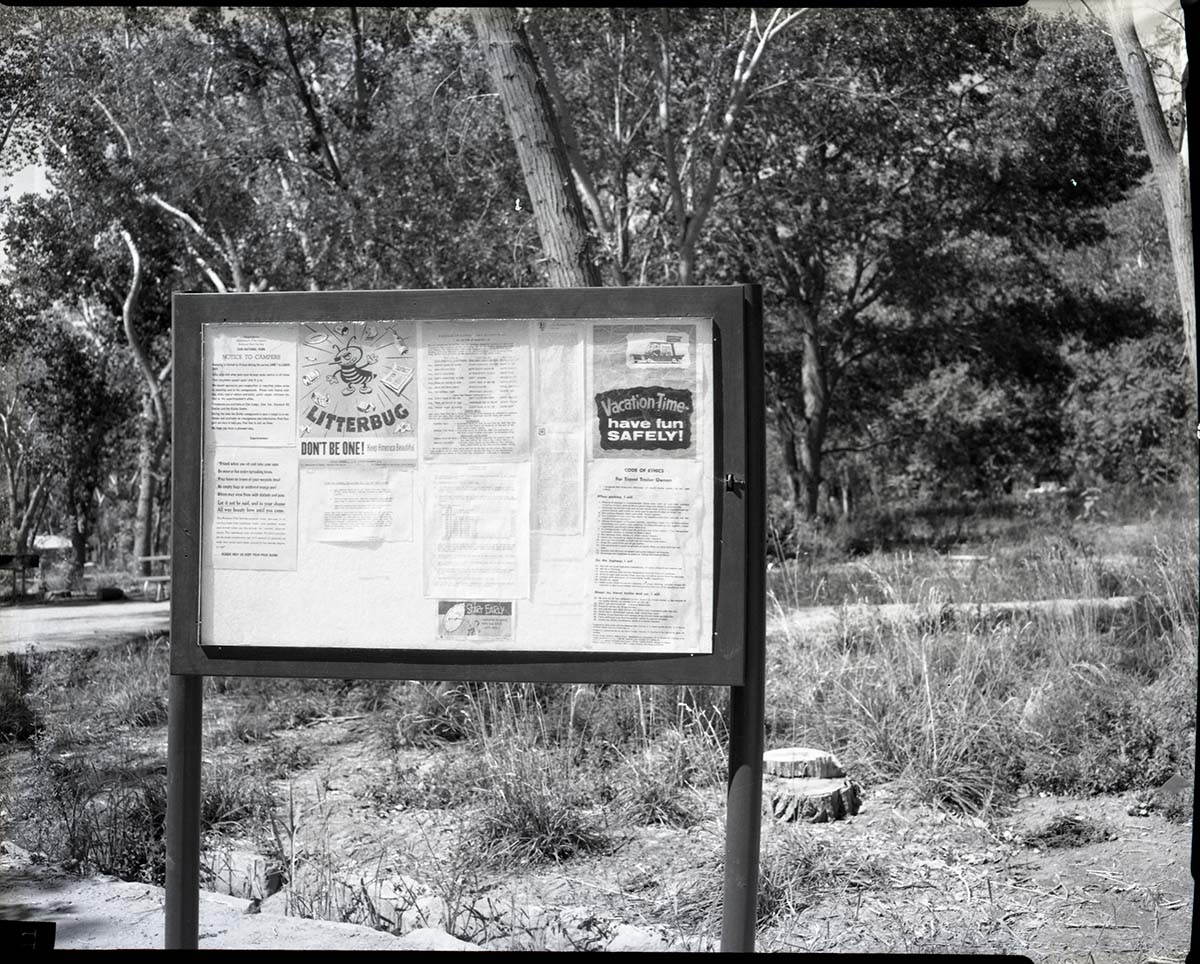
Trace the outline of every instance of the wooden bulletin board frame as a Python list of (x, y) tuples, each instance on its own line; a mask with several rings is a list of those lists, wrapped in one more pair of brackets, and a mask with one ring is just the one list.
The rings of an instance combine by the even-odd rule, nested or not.
[[(763, 606), (747, 568), (762, 564), (764, 548), (747, 525), (750, 494), (761, 490), (762, 453), (753, 451), (763, 415), (761, 295), (757, 285), (706, 287), (323, 292), (236, 294), (176, 294), (173, 307), (174, 388), (171, 673), (179, 675), (466, 680), (476, 681), (743, 685), (748, 667), (747, 606)], [(199, 638), (202, 526), (203, 387), (202, 344), (205, 323), (254, 324), (380, 320), (547, 319), (584, 320), (659, 318), (711, 317), (713, 322), (714, 443), (713, 652), (701, 655), (555, 652), (465, 652), (438, 650), (204, 646)]]

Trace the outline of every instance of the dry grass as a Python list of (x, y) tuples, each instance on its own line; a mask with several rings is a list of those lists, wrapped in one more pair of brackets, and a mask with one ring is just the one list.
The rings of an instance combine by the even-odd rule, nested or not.
[[(1138, 544), (1122, 546), (1137, 561), (1123, 574), (1124, 587), (1149, 601), (1127, 618), (1113, 619), (1086, 607), (1065, 618), (1037, 614), (991, 625), (953, 626), (934, 618), (947, 599), (943, 585), (901, 558), (871, 568), (874, 598), (909, 602), (931, 617), (903, 622), (844, 620), (839, 632), (802, 636), (788, 627), (768, 642), (768, 744), (813, 744), (836, 752), (864, 782), (896, 781), (916, 798), (975, 813), (1002, 812), (1020, 783), (1058, 792), (1091, 793), (1157, 785), (1174, 771), (1194, 769), (1197, 559), (1196, 528), (1171, 523), (1145, 529)], [(992, 579), (1002, 597), (1026, 591), (1034, 598), (1099, 595), (1102, 571), (1095, 549), (1079, 539), (1046, 538), (997, 564)], [(773, 605), (780, 611), (806, 590), (786, 584), (786, 571)]]

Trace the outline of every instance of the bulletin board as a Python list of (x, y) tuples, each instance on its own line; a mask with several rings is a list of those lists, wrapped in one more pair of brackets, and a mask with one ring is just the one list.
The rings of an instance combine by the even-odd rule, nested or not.
[(211, 675), (327, 676), (505, 680), (741, 683), (745, 660), (746, 476), (755, 472), (747, 445), (748, 394), (761, 396), (761, 325), (756, 286), (177, 295), (174, 304), (174, 396), (172, 672)]

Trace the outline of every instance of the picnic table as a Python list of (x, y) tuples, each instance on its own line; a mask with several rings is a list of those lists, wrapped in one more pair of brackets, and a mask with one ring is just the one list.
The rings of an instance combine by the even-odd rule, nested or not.
[[(26, 572), (30, 570), (38, 570), (40, 559), (39, 554), (24, 553), (22, 554), (0, 554), (0, 569), (7, 569), (12, 572), (13, 590), (13, 600), (14, 606), (25, 593), (25, 586)], [(18, 596), (18, 574), (20, 581), (20, 593)]]
[[(155, 585), (156, 595), (156, 601), (162, 601), (164, 588), (169, 599), (171, 575), (170, 573), (171, 555), (161, 555), (139, 556), (138, 563), (149, 563), (151, 573), (143, 578), (143, 593), (148, 594), (150, 585)], [(156, 573), (155, 568), (162, 570)]]

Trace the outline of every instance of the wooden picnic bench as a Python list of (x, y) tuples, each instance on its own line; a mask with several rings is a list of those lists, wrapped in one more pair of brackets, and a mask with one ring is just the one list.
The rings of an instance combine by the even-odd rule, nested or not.
[[(26, 572), (32, 570), (38, 570), (40, 559), (38, 554), (25, 553), (23, 554), (0, 554), (0, 569), (9, 569), (12, 573), (13, 597), (13, 605), (18, 602), (21, 596), (25, 595), (25, 586)], [(20, 594), (18, 594), (18, 575), (20, 582)]]
[[(151, 574), (143, 577), (143, 593), (148, 594), (150, 585), (155, 585), (156, 601), (161, 601), (165, 588), (168, 599), (170, 595), (170, 584), (171, 578), (170, 571), (171, 555), (138, 556), (138, 563), (149, 563)], [(161, 564), (165, 572), (154, 573), (156, 564)]]

